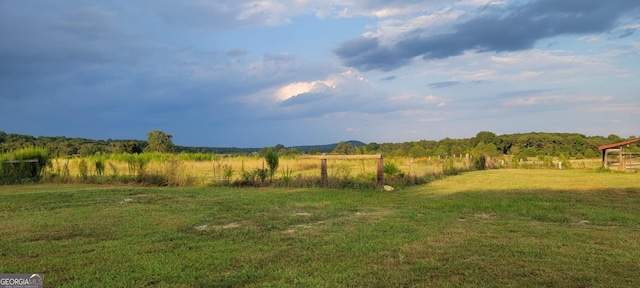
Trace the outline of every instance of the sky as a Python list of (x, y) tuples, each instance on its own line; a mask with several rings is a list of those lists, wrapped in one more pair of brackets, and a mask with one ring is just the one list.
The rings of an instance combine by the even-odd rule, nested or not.
[(68, 0), (64, 1), (0, 0), (0, 131), (38, 136), (60, 136), (99, 139), (146, 139), (147, 132), (156, 129), (172, 135), (175, 145), (219, 147), (251, 147), (312, 145), (351, 140), (382, 143), (474, 137), (480, 130), (503, 134), (535, 132), (573, 132), (593, 136), (640, 136), (640, 1), (636, 0), (323, 0), (178, 0)]

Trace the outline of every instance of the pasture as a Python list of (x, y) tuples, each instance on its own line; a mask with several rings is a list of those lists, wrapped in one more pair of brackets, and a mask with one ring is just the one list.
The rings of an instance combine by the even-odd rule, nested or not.
[(44, 273), (46, 287), (478, 287), (638, 287), (640, 282), (640, 176), (636, 173), (618, 173), (577, 170), (500, 169), (462, 173), (423, 185), (387, 192), (380, 190), (203, 187), (199, 188), (158, 188), (73, 184), (0, 186), (0, 270), (4, 273)]

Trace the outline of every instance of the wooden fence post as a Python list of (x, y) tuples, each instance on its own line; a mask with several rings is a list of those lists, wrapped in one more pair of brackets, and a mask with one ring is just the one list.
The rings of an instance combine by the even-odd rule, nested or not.
[(381, 153), (378, 161), (377, 172), (377, 183), (379, 187), (382, 187), (384, 185), (383, 172), (384, 163), (383, 162), (383, 157)]
[(321, 183), (322, 187), (326, 187), (328, 184), (327, 162), (327, 159), (328, 158), (324, 157), (322, 158), (321, 159)]
[(320, 159), (321, 163), (321, 186), (325, 187), (329, 186), (327, 167), (327, 159), (378, 159), (377, 170), (377, 184), (380, 188), (384, 185), (383, 172), (384, 163), (382, 154), (378, 154), (372, 155), (373, 154), (359, 155), (331, 155), (321, 154), (323, 155), (311, 156), (300, 156), (299, 159)]
[(467, 158), (465, 158), (466, 168), (468, 170), (470, 170), (471, 167), (470, 156), (468, 152), (465, 157)]

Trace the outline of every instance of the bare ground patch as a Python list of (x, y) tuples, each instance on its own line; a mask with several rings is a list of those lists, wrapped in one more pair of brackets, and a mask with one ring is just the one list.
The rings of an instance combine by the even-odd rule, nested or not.
[(232, 222), (224, 225), (211, 225), (205, 224), (192, 227), (196, 230), (200, 231), (204, 231), (216, 229), (230, 229), (239, 228), (244, 226), (248, 226), (245, 224), (236, 222)]

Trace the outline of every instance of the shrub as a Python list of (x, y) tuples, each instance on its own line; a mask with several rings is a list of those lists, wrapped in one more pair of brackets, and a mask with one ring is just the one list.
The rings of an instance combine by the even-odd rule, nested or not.
[(562, 163), (562, 167), (567, 169), (571, 168), (571, 164), (570, 157), (563, 153), (559, 155), (559, 161), (563, 162)]
[(265, 156), (265, 160), (269, 169), (269, 176), (271, 181), (278, 168), (279, 164), (279, 160), (277, 152), (272, 148), (270, 148), (266, 151)]
[(269, 174), (269, 170), (268, 170), (264, 168), (256, 168), (255, 173), (259, 180), (264, 183)]
[(96, 159), (95, 162), (95, 167), (97, 176), (103, 176), (105, 167), (104, 161), (101, 159)]
[(401, 171), (397, 166), (396, 164), (391, 162), (386, 162), (388, 163), (384, 163), (383, 170), (384, 175), (393, 176), (400, 173)]
[(46, 149), (34, 148), (30, 148), (26, 149), (21, 149), (9, 154), (0, 154), (0, 184), (14, 184), (36, 182), (40, 181), (41, 178), (46, 167), (51, 165), (48, 152)]
[(229, 182), (231, 179), (233, 175), (234, 171), (231, 165), (226, 165), (222, 168), (224, 168), (224, 171), (223, 178), (225, 182)]
[(481, 155), (479, 156), (474, 158), (474, 159), (473, 165), (475, 170), (485, 170), (486, 168), (486, 160), (487, 160), (485, 155)]
[(84, 160), (86, 159), (81, 159), (81, 160), (78, 165), (79, 172), (83, 180), (86, 180), (88, 176), (88, 166), (86, 161)]

